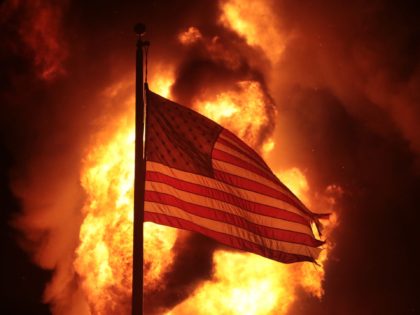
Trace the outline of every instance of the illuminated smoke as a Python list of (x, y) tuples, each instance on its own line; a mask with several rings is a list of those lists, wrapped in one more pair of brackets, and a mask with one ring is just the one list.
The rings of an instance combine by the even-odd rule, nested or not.
[(194, 43), (201, 39), (202, 37), (201, 33), (200, 32), (197, 28), (193, 27), (189, 27), (188, 30), (179, 34), (178, 38), (181, 43), (185, 45), (189, 45)]
[(53, 1), (42, 1), (36, 0), (26, 1), (15, 0), (11, 1), (5, 1), (0, 9), (0, 21), (5, 20), (18, 20), (17, 25), (17, 29), (18, 37), (26, 52), (29, 55), (39, 77), (44, 80), (52, 80), (65, 74), (65, 70), (64, 63), (67, 57), (67, 45), (61, 23), (66, 5), (67, 1), (62, 1), (59, 5)]

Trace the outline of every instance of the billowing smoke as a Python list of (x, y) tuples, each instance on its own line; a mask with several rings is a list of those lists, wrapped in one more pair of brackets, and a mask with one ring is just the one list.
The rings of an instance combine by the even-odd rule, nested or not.
[[(2, 222), (2, 289), (2, 314), (83, 314), (87, 307), (79, 287), (79, 277), (72, 268), (82, 215), (80, 210), (85, 198), (80, 182), (81, 163), (92, 134), (102, 128), (109, 117), (120, 112), (118, 98), (110, 101), (102, 94), (108, 87), (131, 74), (134, 79), (134, 39), (132, 27), (140, 19), (148, 25), (148, 37), (152, 42), (149, 55), (150, 79), (158, 65), (175, 64), (175, 83), (172, 88), (173, 98), (185, 104), (193, 104), (204, 94), (218, 94), (226, 87), (242, 81), (258, 81), (269, 102), (265, 114), (269, 120), (259, 132), (255, 145), (260, 146), (272, 134), (277, 145), (268, 157), (274, 169), (297, 167), (304, 170), (316, 192), (322, 193), (331, 185), (339, 185), (345, 191), (338, 203), (340, 226), (332, 237), (336, 246), (327, 264), (323, 298), (319, 300), (302, 291), (289, 314), (390, 314), (419, 312), (414, 279), (419, 275), (413, 259), (418, 244), (415, 225), (418, 220), (419, 155), (420, 151), (420, 110), (419, 25), (414, 1), (396, 5), (390, 1), (338, 3), (334, 2), (259, 1), (259, 5), (240, 5), (239, 17), (250, 21), (258, 13), (259, 28), (242, 30), (230, 22), (228, 13), (222, 14), (223, 5), (235, 5), (241, 1), (150, 1), (145, 4), (103, 1), (100, 6), (86, 1), (14, 1), (3, 2), (0, 8), (1, 35), (0, 146), (0, 175)], [(176, 253), (173, 263), (162, 277), (162, 285), (145, 294), (146, 308), (149, 314), (158, 314), (180, 303), (212, 273), (211, 256), (217, 244), (200, 236), (185, 234), (175, 243)], [(191, 43), (183, 44), (178, 38), (193, 26), (199, 33)]]
[[(262, 64), (261, 58), (251, 55), (255, 59), (249, 59), (246, 53), (250, 50), (248, 45), (238, 36), (225, 31), (219, 30), (223, 36), (214, 36), (211, 38), (207, 38), (200, 33), (200, 38), (194, 43), (188, 44), (187, 51), (185, 58), (178, 68), (176, 75), (176, 80), (172, 87), (172, 92), (175, 98), (184, 104), (192, 104), (203, 95), (208, 98), (212, 95), (217, 95), (226, 89), (226, 87), (235, 87), (238, 83), (246, 81), (257, 82), (262, 89), (266, 101), (265, 106), (259, 114), (267, 119), (265, 123), (257, 130), (257, 134), (252, 144), (259, 149), (266, 139), (273, 132), (275, 123), (275, 113), (273, 100), (269, 94), (267, 88), (265, 81), (265, 77), (260, 68), (255, 65), (259, 60)], [(253, 105), (244, 103), (244, 107), (250, 107)]]

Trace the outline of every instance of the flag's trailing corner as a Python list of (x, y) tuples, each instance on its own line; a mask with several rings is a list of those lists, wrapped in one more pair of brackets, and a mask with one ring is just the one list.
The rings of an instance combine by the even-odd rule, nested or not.
[(144, 218), (148, 221), (201, 233), (231, 247), (255, 253), (285, 263), (301, 261), (315, 261), (319, 254), (323, 243), (314, 236), (311, 225), (314, 222), (320, 231), (319, 219), (326, 216), (313, 213), (277, 178), (259, 155), (235, 135), (209, 119), (191, 110), (148, 91), (148, 111), (146, 139), (146, 174)]

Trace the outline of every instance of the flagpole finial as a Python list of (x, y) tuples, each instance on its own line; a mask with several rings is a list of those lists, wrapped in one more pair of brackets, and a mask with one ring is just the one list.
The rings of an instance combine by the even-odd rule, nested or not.
[(137, 23), (134, 27), (134, 32), (139, 36), (141, 36), (145, 34), (146, 30), (146, 26), (142, 23)]

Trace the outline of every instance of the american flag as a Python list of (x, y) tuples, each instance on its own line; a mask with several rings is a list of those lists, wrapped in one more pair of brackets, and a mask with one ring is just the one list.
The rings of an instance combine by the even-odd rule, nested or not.
[(318, 216), (307, 209), (291, 191), (277, 178), (259, 155), (235, 135), (199, 113), (164, 98), (148, 90), (147, 98), (149, 107), (146, 130), (146, 170), (144, 220), (156, 223), (200, 233), (230, 247), (258, 254), (268, 258), (287, 263), (302, 261), (315, 261), (320, 252), (320, 247), (323, 243), (314, 236), (310, 223), (317, 222)]

